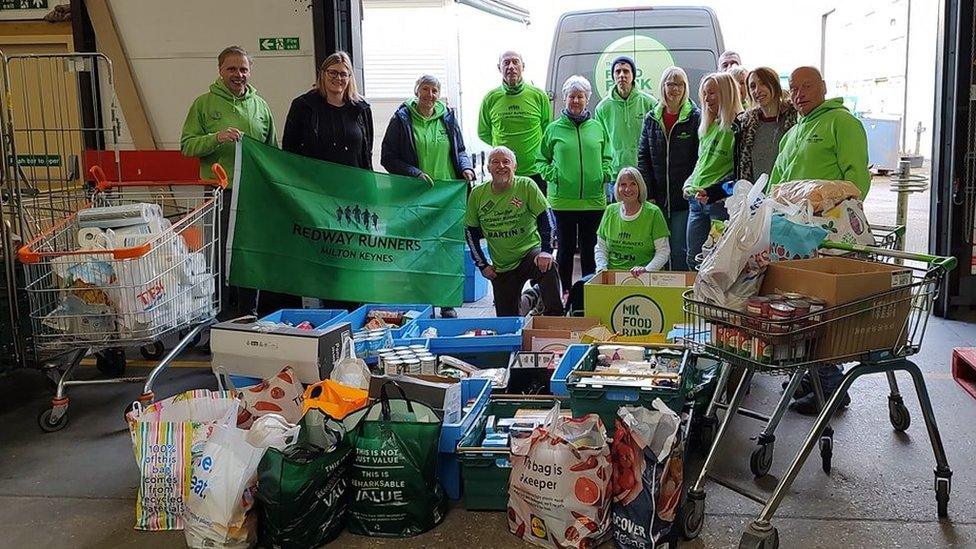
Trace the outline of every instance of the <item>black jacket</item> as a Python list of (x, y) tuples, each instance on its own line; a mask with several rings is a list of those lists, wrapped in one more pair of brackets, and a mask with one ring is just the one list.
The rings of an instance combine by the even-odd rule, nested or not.
[[(328, 137), (336, 126), (344, 123), (340, 120), (336, 120), (337, 110), (327, 105), (326, 101), (317, 90), (313, 89), (294, 99), (288, 113), (282, 139), (282, 149), (291, 152), (305, 156), (366, 169), (372, 170), (373, 123), (370, 106), (366, 101), (350, 102), (341, 108), (351, 110), (352, 117), (363, 138), (359, 151), (337, 150), (333, 143)], [(338, 143), (338, 147), (345, 147), (344, 143)]]
[[(418, 154), (414, 143), (411, 114), (407, 105), (403, 104), (395, 112), (388, 125), (381, 149), (381, 164), (389, 173), (414, 177), (420, 174)], [(463, 170), (472, 168), (471, 160), (466, 151), (460, 128), (453, 109), (449, 108), (441, 119), (445, 126), (450, 144), (451, 156), (453, 162), (456, 179), (462, 179)]]
[(651, 111), (645, 116), (638, 151), (638, 169), (645, 180), (648, 190), (648, 198), (654, 200), (667, 216), (673, 211), (683, 211), (689, 208), (688, 201), (683, 197), (682, 186), (693, 171), (698, 158), (698, 129), (701, 113), (698, 107), (691, 103), (691, 110), (686, 120), (676, 122), (670, 132), (670, 147), (663, 123), (656, 115), (658, 109), (663, 109), (663, 105)]

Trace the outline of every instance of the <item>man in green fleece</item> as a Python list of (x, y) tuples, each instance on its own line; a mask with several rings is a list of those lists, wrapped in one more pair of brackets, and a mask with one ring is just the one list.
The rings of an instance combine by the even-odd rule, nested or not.
[(539, 174), (536, 159), (544, 130), (552, 120), (552, 107), (547, 95), (543, 90), (523, 82), (524, 63), (521, 55), (514, 51), (505, 51), (499, 58), (498, 69), (504, 79), (501, 86), (488, 92), (481, 104), (478, 127), (478, 138), (494, 147), (503, 145), (516, 153), (518, 168), (517, 175), (530, 177), (546, 195), (546, 183)]
[(181, 151), (185, 156), (199, 157), (201, 162), (201, 177), (207, 179), (214, 177), (210, 166), (215, 162), (220, 163), (233, 181), (235, 142), (245, 135), (277, 147), (276, 133), (272, 113), (266, 101), (256, 93), (255, 88), (248, 83), (250, 72), (250, 60), (246, 52), (238, 46), (229, 46), (218, 55), (219, 78), (210, 86), (209, 92), (198, 97), (192, 104), (184, 122), (181, 138)]
[[(211, 180), (214, 176), (210, 166), (219, 162), (233, 182), (236, 144), (244, 134), (272, 146), (277, 146), (273, 117), (267, 102), (257, 94), (253, 86), (247, 83), (250, 73), (250, 60), (245, 50), (237, 46), (229, 46), (218, 55), (219, 78), (210, 86), (210, 91), (198, 97), (191, 106), (182, 129), (181, 150), (184, 155), (201, 158), (200, 177)], [(222, 320), (254, 312), (257, 302), (257, 292), (251, 289), (227, 286), (225, 276), (228, 235), (233, 191), (228, 187), (224, 192), (220, 220), (220, 249), (218, 253), (220, 262), (222, 309), (218, 316)]]
[(612, 62), (611, 69), (615, 84), (608, 95), (601, 100), (594, 112), (594, 119), (602, 123), (609, 135), (613, 153), (612, 169), (615, 175), (624, 167), (637, 167), (637, 151), (645, 115), (656, 106), (657, 100), (650, 95), (634, 88), (634, 80), (637, 74), (636, 64), (630, 57), (620, 56)]
[(865, 199), (870, 188), (871, 178), (868, 168), (868, 157), (866, 133), (861, 122), (844, 107), (842, 98), (826, 99), (826, 85), (819, 71), (812, 67), (800, 67), (791, 74), (789, 82), (792, 102), (801, 116), (798, 122), (784, 136), (780, 142), (778, 154), (770, 177), (768, 190), (777, 184), (786, 181), (806, 179), (843, 180), (852, 182), (861, 192), (861, 200)]

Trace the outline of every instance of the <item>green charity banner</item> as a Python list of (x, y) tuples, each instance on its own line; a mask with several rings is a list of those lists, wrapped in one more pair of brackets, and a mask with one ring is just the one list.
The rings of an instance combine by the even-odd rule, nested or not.
[(233, 285), (325, 299), (380, 303), (427, 303), (439, 306), (458, 306), (462, 304), (464, 239), (462, 222), (465, 206), (465, 183), (458, 181), (435, 181), (432, 187), (421, 179), (380, 173), (312, 159), (276, 149), (246, 137), (238, 144), (232, 200), (231, 225), (227, 246), (230, 251), (229, 282)]

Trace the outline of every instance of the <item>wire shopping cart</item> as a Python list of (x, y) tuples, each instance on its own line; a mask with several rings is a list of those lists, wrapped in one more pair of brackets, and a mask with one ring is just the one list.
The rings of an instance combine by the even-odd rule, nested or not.
[[(755, 410), (739, 407), (736, 413), (748, 418), (764, 422), (761, 432), (754, 437), (757, 447), (750, 456), (749, 465), (754, 476), (759, 477), (767, 475), (772, 464), (775, 442), (775, 431), (786, 411), (792, 398), (805, 379), (809, 379), (812, 385), (811, 390), (819, 394), (819, 399), (823, 400), (821, 386), (808, 377), (808, 368), (798, 367), (791, 372), (783, 372), (791, 377), (783, 385), (784, 391), (772, 413), (768, 415)], [(718, 423), (717, 410), (727, 410), (729, 406), (727, 389), (731, 380), (733, 388), (738, 380), (729, 365), (723, 365), (712, 397), (700, 420), (700, 440), (703, 446), (710, 446), (714, 439)], [(899, 431), (906, 431), (910, 424), (910, 416), (901, 395), (893, 372), (888, 372), (887, 377), (890, 389), (889, 402), (889, 414), (893, 427)], [(875, 242), (875, 247), (890, 250), (897, 250), (904, 236), (905, 226), (870, 225), (870, 230)], [(844, 250), (831, 250), (831, 255), (857, 255), (858, 251)], [(890, 262), (896, 258), (871, 256), (872, 260)], [(825, 459), (825, 469), (829, 470), (829, 453)], [(829, 426), (826, 433), (831, 434)]]
[[(833, 445), (829, 422), (853, 382), (863, 375), (904, 371), (911, 374), (936, 460), (935, 485), (938, 517), (946, 517), (951, 483), (951, 474), (924, 380), (918, 366), (907, 358), (919, 351), (933, 304), (948, 272), (955, 268), (955, 259), (884, 249), (825, 242), (821, 249), (844, 251), (863, 259), (886, 262), (892, 259), (906, 260), (912, 277), (905, 283), (885, 292), (796, 318), (776, 320), (751, 316), (739, 311), (696, 300), (692, 290), (684, 294), (687, 329), (684, 341), (695, 353), (711, 356), (744, 370), (715, 436), (696, 482), (690, 489), (682, 510), (682, 527), (687, 540), (700, 535), (704, 520), (705, 483), (709, 478), (763, 505), (762, 511), (741, 536), (740, 548), (774, 548), (779, 546), (778, 532), (771, 524), (772, 517), (815, 445), (819, 444), (825, 471), (829, 471), (829, 463)], [(858, 363), (847, 370), (840, 384), (826, 403), (821, 402), (821, 412), (787, 470), (767, 500), (710, 473), (719, 447), (737, 411), (754, 374), (794, 374), (801, 369), (810, 371), (814, 386), (820, 396), (818, 368), (850, 362)], [(872, 317), (904, 319), (901, 329), (872, 348), (865, 348), (864, 342), (876, 341), (863, 331), (865, 315)], [(723, 343), (723, 333), (734, 330), (741, 342), (734, 348)], [(756, 342), (748, 352), (742, 339)], [(756, 352), (763, 347), (771, 348), (772, 352)]]
[[(153, 384), (161, 372), (207, 327), (213, 324), (220, 306), (218, 217), (227, 177), (221, 165), (212, 166), (218, 180), (169, 181), (164, 183), (139, 181), (109, 182), (98, 165), (90, 170), (95, 179), (95, 192), (89, 204), (36, 236), (17, 253), (24, 266), (34, 347), (39, 354), (70, 354), (70, 362), (59, 378), (51, 409), (43, 411), (37, 421), (45, 432), (59, 431), (67, 422), (67, 385), (146, 381), (139, 402), (147, 403), (153, 401)], [(156, 365), (146, 378), (122, 378), (88, 381), (69, 379), (88, 351), (152, 344), (173, 333), (182, 333), (180, 342)]]

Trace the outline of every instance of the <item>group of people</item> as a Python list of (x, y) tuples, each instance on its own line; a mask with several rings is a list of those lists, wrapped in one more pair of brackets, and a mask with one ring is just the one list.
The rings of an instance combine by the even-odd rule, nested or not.
[[(580, 75), (570, 76), (560, 88), (565, 108), (554, 119), (548, 94), (523, 80), (524, 58), (516, 51), (505, 51), (497, 61), (502, 83), (484, 96), (478, 118), (478, 138), (492, 146), (486, 165), (491, 180), (470, 189), (464, 223), (473, 261), (492, 285), (498, 316), (518, 315), (523, 287), (531, 280), (546, 315), (563, 315), (574, 280), (575, 254), (579, 252), (582, 281), (603, 270), (629, 270), (635, 275), (661, 269), (694, 270), (713, 221), (729, 218), (723, 202), (739, 179), (753, 181), (768, 173), (768, 186), (796, 179), (848, 180), (858, 187), (865, 198), (870, 186), (865, 130), (839, 99), (826, 99), (826, 85), (817, 68), (801, 66), (790, 74), (788, 95), (775, 71), (765, 66), (746, 71), (738, 54), (728, 51), (719, 57), (719, 70), (702, 77), (695, 102), (685, 70), (669, 66), (660, 77), (657, 98), (634, 87), (641, 70), (627, 55), (616, 58), (610, 65), (614, 86), (591, 112), (592, 83)], [(338, 51), (322, 61), (313, 89), (293, 99), (284, 127), (281, 149), (321, 160), (372, 170), (374, 130), (370, 106), (359, 93), (351, 59)], [(218, 161), (231, 173), (235, 141), (245, 135), (276, 146), (275, 124), (269, 107), (248, 82), (251, 62), (245, 50), (231, 45), (218, 56), (219, 78), (193, 103), (184, 124), (181, 142), (183, 154), (200, 157), (202, 177), (211, 177), (209, 165)], [(413, 95), (392, 116), (381, 144), (381, 164), (388, 172), (428, 180), (462, 180), (472, 183), (477, 179), (454, 111), (440, 98), (441, 84), (434, 76), (422, 75), (416, 82)], [(262, 292), (259, 304), (253, 291), (226, 287), (223, 294), (231, 312), (301, 306), (298, 297)], [(220, 229), (225, 238), (230, 208), (224, 208)], [(442, 308), (441, 317), (457, 316), (453, 309)], [(490, 258), (481, 251), (480, 239), (486, 239)]]

